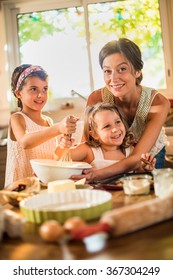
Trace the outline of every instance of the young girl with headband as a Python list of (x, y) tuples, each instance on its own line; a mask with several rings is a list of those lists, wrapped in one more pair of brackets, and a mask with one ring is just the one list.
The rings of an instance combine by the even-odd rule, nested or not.
[(15, 181), (29, 176), (33, 176), (33, 171), (29, 160), (36, 158), (45, 159), (53, 159), (55, 150), (57, 145), (57, 136), (60, 134), (71, 134), (75, 132), (77, 118), (66, 117), (61, 121), (53, 125), (53, 120), (49, 117), (42, 114), (42, 110), (46, 103), (48, 98), (48, 75), (42, 67), (25, 64), (18, 67), (16, 67), (12, 75), (11, 84), (12, 92), (17, 99), (17, 103), (20, 111), (12, 114), (10, 120), (9, 124), (7, 148), (7, 160), (6, 164), (5, 187), (6, 187)]
[[(133, 133), (128, 132), (126, 123), (123, 119), (115, 105), (108, 103), (98, 103), (93, 106), (88, 106), (86, 109), (84, 123), (84, 135), (86, 142), (80, 144), (74, 147), (70, 148), (71, 156), (72, 160), (77, 161), (83, 161), (91, 164), (93, 168), (98, 169), (104, 168), (122, 160), (127, 157), (132, 153), (134, 141), (135, 141)], [(59, 145), (55, 151), (56, 155), (60, 158), (64, 152), (64, 148), (69, 148), (71, 145), (71, 141), (68, 136), (62, 136)], [(155, 165), (155, 160), (151, 154), (147, 153), (142, 155), (144, 159), (149, 161), (150, 164), (144, 164), (142, 161), (140, 169), (136, 170), (141, 172), (145, 170), (149, 171), (153, 169)]]

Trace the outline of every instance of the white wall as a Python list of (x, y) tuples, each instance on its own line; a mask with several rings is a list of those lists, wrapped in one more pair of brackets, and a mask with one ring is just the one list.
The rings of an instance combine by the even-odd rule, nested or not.
[(0, 32), (1, 36), (0, 43), (0, 127), (7, 125), (9, 120), (10, 114), (9, 103), (7, 99), (7, 82), (5, 72), (6, 71), (5, 67), (5, 35), (3, 31), (4, 29), (2, 14), (2, 12), (0, 9)]

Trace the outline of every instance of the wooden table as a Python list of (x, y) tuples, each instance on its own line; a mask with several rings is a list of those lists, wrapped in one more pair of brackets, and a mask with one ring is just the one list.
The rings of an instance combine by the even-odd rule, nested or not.
[[(114, 238), (112, 237), (107, 240), (106, 246), (102, 251), (95, 253), (88, 253), (82, 241), (71, 240), (67, 244), (61, 245), (57, 243), (46, 243), (42, 241), (38, 234), (38, 230), (39, 226), (31, 223), (26, 223), (23, 235), (22, 235), (21, 239), (11, 239), (5, 235), (0, 245), (0, 259), (3, 260), (77, 260), (150, 260), (173, 260), (173, 219), (169, 220), (126, 235)], [(155, 197), (152, 190), (149, 195), (139, 196), (125, 196), (123, 191), (111, 191), (113, 198), (113, 208), (123, 207), (122, 206), (139, 202), (145, 200), (152, 199)]]

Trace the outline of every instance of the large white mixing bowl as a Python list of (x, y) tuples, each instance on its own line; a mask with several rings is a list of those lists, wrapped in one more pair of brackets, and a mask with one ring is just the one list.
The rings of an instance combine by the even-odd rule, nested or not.
[(41, 182), (46, 183), (50, 182), (51, 181), (67, 179), (71, 177), (73, 175), (78, 175), (82, 174), (83, 169), (86, 169), (91, 168), (91, 165), (87, 163), (82, 162), (78, 162), (58, 161), (50, 159), (31, 159), (30, 162), (33, 170), (36, 175), (40, 180)]

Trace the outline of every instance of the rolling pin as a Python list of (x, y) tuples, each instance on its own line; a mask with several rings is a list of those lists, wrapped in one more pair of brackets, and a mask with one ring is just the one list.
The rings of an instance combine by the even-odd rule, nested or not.
[(139, 203), (112, 210), (103, 214), (100, 220), (100, 224), (105, 224), (109, 226), (111, 230), (111, 235), (117, 236), (129, 233), (141, 229), (168, 219), (173, 218), (173, 195), (169, 195), (162, 198), (157, 198)]

